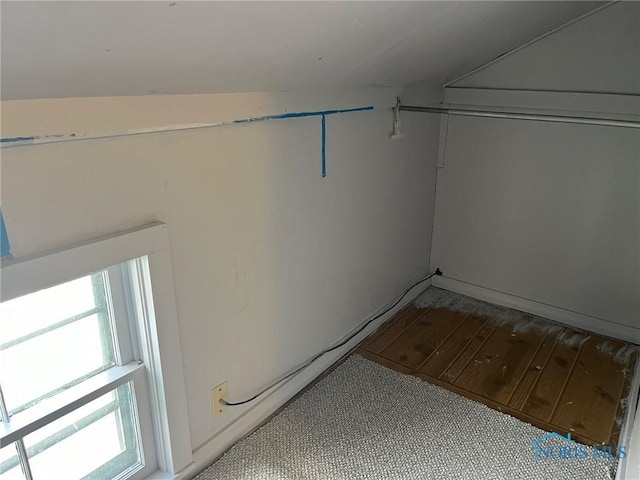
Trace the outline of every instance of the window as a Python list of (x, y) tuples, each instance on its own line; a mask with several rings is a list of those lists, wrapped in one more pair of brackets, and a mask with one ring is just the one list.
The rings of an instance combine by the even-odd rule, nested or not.
[[(157, 241), (144, 247), (145, 239), (166, 233), (166, 226), (156, 225), (30, 259), (3, 264), (0, 316), (0, 480), (140, 479), (158, 470), (173, 473), (191, 460), (181, 452), (189, 451), (188, 430), (171, 428), (171, 418), (186, 422), (186, 411), (180, 407), (184, 389), (168, 395), (164, 385), (172, 374), (179, 386), (183, 381), (174, 368), (165, 376), (159, 359), (161, 350), (151, 285), (150, 258), (157, 262)], [(151, 253), (109, 266), (115, 260), (126, 259), (145, 250)], [(170, 412), (170, 404), (177, 405), (177, 412)]]

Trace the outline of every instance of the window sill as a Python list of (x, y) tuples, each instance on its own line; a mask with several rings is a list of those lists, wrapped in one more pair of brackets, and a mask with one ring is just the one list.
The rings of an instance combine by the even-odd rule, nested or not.
[(175, 474), (158, 470), (157, 470), (145, 478), (145, 480), (177, 480), (179, 477)]

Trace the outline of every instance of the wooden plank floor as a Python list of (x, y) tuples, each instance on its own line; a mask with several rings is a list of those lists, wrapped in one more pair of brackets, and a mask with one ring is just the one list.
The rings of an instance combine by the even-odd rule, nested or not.
[[(623, 342), (576, 330), (522, 314), (516, 322), (501, 322), (492, 314), (506, 311), (488, 306), (479, 314), (432, 306), (423, 308), (411, 303), (364, 342), (357, 351), (360, 355), (397, 371), (413, 375), (544, 429), (565, 435), (570, 432), (574, 439), (587, 445), (598, 444), (617, 445), (623, 415), (623, 400), (629, 395), (631, 382), (638, 355)], [(624, 348), (635, 353), (615, 356)]]

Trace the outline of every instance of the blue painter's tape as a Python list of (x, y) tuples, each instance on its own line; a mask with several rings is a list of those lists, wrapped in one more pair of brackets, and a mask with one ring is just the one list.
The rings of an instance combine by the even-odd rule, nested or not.
[(16, 137), (4, 138), (0, 138), (0, 143), (4, 143), (23, 142), (34, 141), (38, 137), (32, 136), (29, 136), (25, 137)]
[(236, 120), (231, 123), (236, 124), (240, 124), (272, 120), (307, 117), (320, 116), (322, 117), (322, 176), (326, 178), (326, 116), (329, 115), (365, 111), (373, 110), (374, 106), (368, 106), (349, 109), (347, 109), (301, 112), (295, 112), (275, 115), (271, 115), (260, 117), (256, 117)]
[(0, 209), (0, 257), (10, 256), (10, 246), (6, 229), (2, 213)]
[(369, 106), (365, 107), (361, 107), (348, 109), (302, 112), (295, 112), (275, 115), (271, 115), (260, 117), (254, 117), (246, 119), (241, 119), (233, 121), (234, 124), (257, 122), (261, 121), (304, 117), (321, 116), (346, 113), (373, 110), (374, 106)]
[(322, 176), (326, 178), (326, 116), (322, 114)]
[(243, 119), (234, 120), (229, 122), (225, 122), (209, 124), (179, 125), (153, 129), (132, 130), (124, 132), (115, 132), (99, 134), (80, 133), (62, 134), (51, 134), (39, 136), (25, 136), (0, 138), (0, 144), (4, 148), (16, 146), (39, 144), (77, 140), (86, 140), (134, 135), (173, 132), (185, 130), (225, 126), (273, 120), (298, 118), (348, 113), (373, 110), (374, 106), (368, 106), (348, 109), (341, 109), (331, 110), (288, 113)]
[(60, 141), (79, 140), (86, 139), (109, 138), (120, 136), (146, 134), (204, 128), (259, 122), (270, 120), (291, 119), (296, 118), (322, 116), (322, 176), (326, 177), (326, 116), (331, 115), (374, 110), (374, 106), (366, 106), (356, 108), (301, 112), (296, 112), (234, 120), (230, 122), (225, 122), (214, 124), (205, 124), (176, 126), (156, 129), (147, 129), (139, 131), (132, 131), (116, 133), (91, 135), (89, 134), (56, 134), (41, 136), (28, 136), (5, 138), (0, 138), (0, 144), (5, 144), (5, 147), (19, 146), (23, 144), (46, 143)]

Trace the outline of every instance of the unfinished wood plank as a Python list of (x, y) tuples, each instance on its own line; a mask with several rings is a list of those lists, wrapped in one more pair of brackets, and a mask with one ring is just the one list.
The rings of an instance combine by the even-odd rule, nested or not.
[[(623, 371), (631, 366), (626, 363), (616, 362), (613, 357), (602, 352), (600, 346), (606, 341), (601, 337), (596, 336), (589, 339), (581, 351), (577, 360), (577, 364), (558, 403), (558, 408), (551, 419), (551, 423), (558, 425), (572, 432), (587, 435), (597, 441), (610, 442), (615, 425), (615, 419), (625, 382)], [(625, 346), (623, 342), (612, 340), (607, 340), (615, 351)]]
[(491, 336), (497, 327), (488, 321), (471, 340), (457, 358), (453, 362), (438, 378), (450, 383), (453, 383), (478, 351)]
[(386, 332), (389, 328), (403, 317), (414, 312), (417, 308), (414, 303), (410, 303), (397, 312), (393, 317), (389, 319), (382, 325), (373, 333), (361, 344), (361, 348), (365, 348), (372, 344), (381, 337), (386, 335), (385, 331)]
[[(527, 414), (542, 421), (550, 422), (555, 406), (564, 388), (567, 378), (571, 372), (580, 349), (580, 345), (568, 345), (561, 343), (557, 343), (554, 348), (551, 356), (538, 378), (533, 389), (527, 398), (523, 406), (522, 411)], [(570, 332), (579, 336), (580, 332)]]
[[(500, 404), (492, 400), (477, 394), (458, 387), (440, 379), (429, 376), (376, 354), (363, 350), (361, 354), (363, 357), (382, 365), (397, 372), (414, 376), (430, 384), (440, 387), (467, 398), (514, 417), (548, 431), (554, 431), (566, 436), (568, 432), (549, 423), (541, 421), (518, 410)], [(594, 445), (597, 443), (587, 437), (577, 434), (573, 435), (574, 440), (587, 445)]]
[[(513, 324), (507, 324), (497, 328), (492, 335), (477, 352), (460, 374), (454, 384), (467, 390), (472, 391), (506, 406), (509, 400), (544, 339), (544, 335), (540, 332), (530, 331), (515, 333)], [(523, 317), (521, 323), (530, 322), (532, 318)]]
[(556, 343), (555, 336), (551, 337), (547, 335), (544, 339), (540, 348), (525, 372), (521, 380), (515, 389), (512, 396), (507, 403), (511, 408), (517, 409), (521, 409), (532, 390), (540, 374), (546, 365), (552, 353)]
[(391, 369), (397, 372), (416, 376), (415, 375), (416, 371), (406, 366), (405, 366), (374, 353), (367, 350), (364, 350), (356, 352), (365, 358), (372, 361)]
[(450, 336), (438, 349), (434, 355), (432, 355), (420, 366), (419, 371), (432, 377), (439, 377), (456, 359), (470, 342), (487, 323), (488, 318), (475, 315), (468, 315), (457, 330), (455, 334)]
[(381, 356), (416, 370), (429, 356), (433, 354), (444, 341), (461, 325), (468, 314), (442, 309), (436, 309), (432, 308), (413, 323), (395, 340), (380, 352)]
[(382, 331), (364, 344), (363, 348), (375, 353), (379, 353), (385, 348), (407, 329), (412, 324), (418, 319), (427, 313), (428, 309), (418, 308), (412, 303), (391, 319)]
[[(623, 412), (620, 400), (628, 395), (634, 364), (620, 350), (625, 344), (593, 334), (578, 331), (537, 318), (529, 323), (501, 323), (498, 312), (487, 306), (487, 314), (496, 318), (488, 319), (474, 314), (466, 315), (443, 308), (417, 311), (414, 306), (398, 315), (358, 350), (363, 356), (402, 373), (410, 374), (542, 428), (565, 435), (570, 432), (574, 439), (587, 445), (600, 444), (617, 445)], [(610, 352), (617, 350), (623, 361), (616, 363)], [(582, 369), (598, 373), (589, 379)], [(607, 361), (598, 356), (608, 349)], [(454, 298), (451, 304), (458, 306), (460, 302)], [(627, 345), (627, 354), (633, 350)]]
[(629, 413), (630, 395), (634, 394), (631, 391), (632, 381), (637, 368), (640, 368), (640, 356), (637, 354), (630, 357), (628, 364), (628, 369), (623, 372), (624, 376), (624, 383), (615, 417), (609, 444), (618, 446), (622, 427)]

